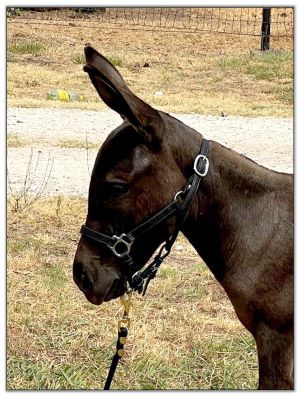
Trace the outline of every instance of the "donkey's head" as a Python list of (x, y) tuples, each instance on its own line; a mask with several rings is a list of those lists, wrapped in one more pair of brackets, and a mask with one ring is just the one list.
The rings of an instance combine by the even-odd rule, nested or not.
[[(100, 233), (110, 236), (126, 233), (159, 211), (164, 206), (173, 199), (174, 195), (184, 184), (186, 180), (173, 149), (177, 122), (181, 130), (184, 125), (162, 112), (157, 111), (133, 94), (125, 83), (121, 75), (111, 63), (94, 49), (86, 46), (85, 53), (87, 64), (84, 68), (101, 98), (110, 108), (118, 112), (123, 119), (123, 124), (111, 132), (99, 151), (91, 177), (88, 201), (87, 227)], [(126, 276), (120, 260), (103, 244), (98, 244), (82, 235), (79, 242), (73, 265), (73, 273), (75, 282), (89, 300), (96, 305), (122, 295), (126, 289)], [(133, 243), (130, 254), (135, 262), (142, 267), (162, 242), (168, 238), (174, 227), (174, 222), (170, 220), (164, 222), (145, 233)]]

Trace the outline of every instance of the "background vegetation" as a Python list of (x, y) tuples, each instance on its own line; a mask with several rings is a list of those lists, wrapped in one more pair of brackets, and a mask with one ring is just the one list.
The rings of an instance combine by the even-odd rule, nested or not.
[(260, 53), (260, 37), (217, 34), (204, 32), (190, 33), (141, 29), (137, 30), (124, 29), (120, 27), (106, 24), (84, 24), (80, 18), (65, 23), (44, 21), (26, 23), (21, 19), (8, 18), (8, 105), (28, 107), (61, 107), (61, 103), (46, 100), (49, 89), (59, 89), (74, 90), (85, 97), (85, 101), (62, 104), (66, 107), (74, 107), (86, 109), (98, 109), (104, 107), (82, 69), (84, 63), (83, 46), (88, 43), (96, 48), (118, 67), (130, 87), (140, 96), (160, 109), (167, 111), (218, 115), (222, 112), (230, 115), (253, 116), (291, 116), (293, 97), (293, 40), (287, 37), (271, 38), (271, 51)]

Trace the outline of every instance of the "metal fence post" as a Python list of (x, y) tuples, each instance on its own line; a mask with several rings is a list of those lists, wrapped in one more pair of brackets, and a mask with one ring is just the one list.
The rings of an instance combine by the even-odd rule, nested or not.
[(270, 48), (270, 34), (271, 14), (271, 8), (263, 8), (262, 17), (261, 36), (261, 51), (269, 50)]

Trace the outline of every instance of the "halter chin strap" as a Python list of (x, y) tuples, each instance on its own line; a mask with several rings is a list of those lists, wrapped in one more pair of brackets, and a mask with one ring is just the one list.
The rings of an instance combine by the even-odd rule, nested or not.
[[(193, 199), (198, 192), (202, 178), (207, 174), (209, 167), (209, 161), (207, 157), (210, 142), (203, 138), (199, 154), (195, 159), (193, 167), (193, 172), (183, 189), (175, 194), (174, 200), (161, 209), (158, 213), (153, 216), (127, 233), (124, 233), (119, 236), (116, 235), (110, 236), (103, 234), (91, 229), (84, 225), (82, 226), (80, 231), (83, 236), (97, 243), (102, 244), (111, 249), (114, 255), (121, 260), (125, 267), (127, 278), (130, 288), (144, 294), (148, 285), (150, 280), (154, 278), (159, 267), (163, 261), (169, 254), (184, 221), (187, 215), (187, 211)], [(164, 243), (161, 247), (158, 253), (150, 264), (135, 272), (137, 268), (130, 254), (132, 245), (139, 236), (166, 220), (172, 216), (176, 216), (176, 225), (172, 234)]]

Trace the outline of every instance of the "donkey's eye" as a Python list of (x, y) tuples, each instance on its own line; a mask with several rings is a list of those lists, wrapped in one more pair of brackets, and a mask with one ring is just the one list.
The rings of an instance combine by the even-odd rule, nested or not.
[(107, 183), (104, 189), (104, 195), (106, 199), (115, 198), (121, 197), (127, 193), (129, 189), (129, 185), (125, 183), (120, 183), (110, 182), (112, 183)]

